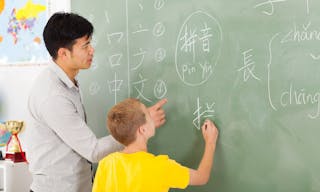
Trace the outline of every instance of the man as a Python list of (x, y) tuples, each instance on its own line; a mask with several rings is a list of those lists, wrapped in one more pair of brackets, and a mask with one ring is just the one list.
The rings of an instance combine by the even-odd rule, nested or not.
[[(36, 80), (30, 93), (28, 104), (28, 108), (30, 115), (30, 120), (26, 130), (27, 140), (27, 156), (29, 163), (29, 168), (33, 177), (33, 182), (31, 186), (31, 191), (38, 192), (87, 192), (91, 191), (92, 183), (91, 162), (97, 162), (108, 154), (123, 148), (122, 145), (117, 142), (109, 135), (98, 140), (86, 123), (86, 117), (81, 98), (79, 86), (76, 77), (80, 70), (89, 68), (92, 62), (94, 50), (90, 43), (93, 30), (92, 24), (84, 18), (78, 15), (71, 13), (55, 13), (48, 21), (44, 29), (43, 36), (46, 47), (53, 60), (49, 65), (39, 76)], [(165, 115), (162, 107), (166, 102), (166, 100), (161, 100), (149, 109), (155, 122), (157, 127), (161, 126), (165, 121)]]

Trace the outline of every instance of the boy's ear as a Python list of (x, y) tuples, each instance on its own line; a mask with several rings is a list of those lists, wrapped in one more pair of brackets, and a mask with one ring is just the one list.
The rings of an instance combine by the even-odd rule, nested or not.
[(143, 125), (138, 128), (138, 133), (140, 134), (144, 134), (145, 132), (145, 127)]

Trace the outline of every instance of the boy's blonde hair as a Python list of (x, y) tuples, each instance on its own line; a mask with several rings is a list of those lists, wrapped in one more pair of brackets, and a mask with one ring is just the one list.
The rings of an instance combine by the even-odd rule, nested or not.
[(136, 132), (138, 128), (142, 125), (146, 123), (146, 118), (145, 114), (142, 109), (142, 103), (138, 99), (130, 98), (118, 103), (112, 107), (107, 116), (107, 126), (109, 131), (114, 138), (121, 143), (126, 146), (135, 141), (136, 137)]

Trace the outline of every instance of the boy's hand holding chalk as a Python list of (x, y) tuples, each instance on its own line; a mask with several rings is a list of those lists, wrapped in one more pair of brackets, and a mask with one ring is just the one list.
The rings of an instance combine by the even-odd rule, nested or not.
[(207, 118), (202, 126), (202, 133), (206, 144), (211, 144), (215, 145), (218, 135), (218, 130), (215, 125), (211, 120), (208, 119)]

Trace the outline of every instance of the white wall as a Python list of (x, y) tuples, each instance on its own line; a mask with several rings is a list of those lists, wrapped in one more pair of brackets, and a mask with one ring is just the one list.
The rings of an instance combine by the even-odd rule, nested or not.
[(39, 66), (25, 67), (0, 67), (0, 120), (19, 119), (23, 120), (26, 116), (27, 98), (32, 84), (35, 78), (38, 74), (44, 67)]
[[(26, 120), (27, 116), (27, 101), (31, 86), (35, 78), (39, 73), (46, 65), (40, 66), (32, 66), (10, 67), (0, 67), (0, 121), (15, 120)], [(23, 141), (24, 137), (23, 131), (19, 136), (23, 150), (24, 143)], [(26, 124), (26, 129), (28, 127)]]

